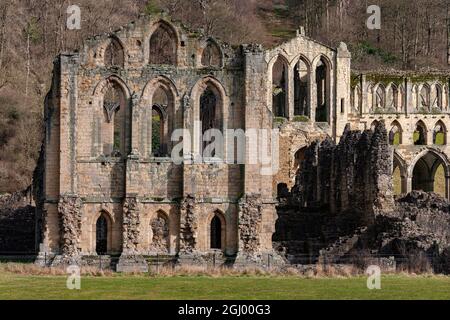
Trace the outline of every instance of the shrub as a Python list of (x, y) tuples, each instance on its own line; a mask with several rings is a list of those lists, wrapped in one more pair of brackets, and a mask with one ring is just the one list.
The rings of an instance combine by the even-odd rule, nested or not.
[(295, 116), (293, 120), (295, 122), (309, 122), (310, 118), (309, 120), (309, 117), (302, 115), (298, 116)]

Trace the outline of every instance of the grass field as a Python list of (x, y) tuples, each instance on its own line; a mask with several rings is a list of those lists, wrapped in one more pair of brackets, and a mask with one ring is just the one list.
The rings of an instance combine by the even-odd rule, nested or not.
[(199, 300), (206, 299), (221, 300), (228, 299), (232, 300), (257, 299), (265, 300), (306, 299), (398, 299), (406, 300), (417, 299), (450, 299), (450, 277), (432, 276), (423, 276), (391, 275), (382, 277), (381, 290), (371, 290), (367, 289), (365, 277), (342, 278), (303, 278), (291, 276), (282, 277), (254, 276), (230, 276), (226, 277), (188, 276), (162, 277), (116, 275), (105, 277), (81, 277), (81, 290), (67, 290), (65, 276), (33, 276), (8, 273), (0, 273), (0, 299), (98, 299), (102, 300), (117, 299), (135, 299), (158, 300), (174, 299)]

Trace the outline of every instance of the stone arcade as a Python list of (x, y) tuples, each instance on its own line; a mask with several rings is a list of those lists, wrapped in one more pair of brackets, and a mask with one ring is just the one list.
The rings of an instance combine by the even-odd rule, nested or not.
[[(450, 176), (448, 155), (449, 95), (449, 75), (374, 74), (350, 72), (351, 55), (344, 43), (333, 49), (307, 37), (301, 32), (280, 46), (267, 50), (258, 45), (231, 46), (188, 29), (162, 15), (150, 17), (144, 16), (113, 33), (97, 36), (87, 40), (79, 52), (63, 53), (55, 60), (52, 87), (45, 102), (46, 134), (42, 157), (42, 179), (37, 200), (38, 213), (40, 257), (53, 264), (85, 261), (100, 256), (119, 256), (118, 270), (146, 270), (145, 256), (172, 256), (185, 263), (200, 263), (212, 255), (223, 263), (248, 264), (283, 263), (271, 245), (277, 218), (277, 200), (290, 193), (308, 146), (314, 141), (328, 138), (338, 143), (348, 123), (352, 129), (367, 130), (382, 122), (386, 123), (395, 150), (394, 163), (401, 176), (401, 191), (408, 192), (414, 188), (432, 191), (437, 166), (442, 165), (445, 172), (445, 196), (449, 197)], [(205, 159), (201, 164), (190, 161), (202, 152), (202, 144), (194, 138), (209, 129), (269, 129), (280, 128), (280, 170), (273, 176), (261, 175), (261, 165), (224, 163), (214, 158)], [(175, 143), (170, 140), (174, 129), (190, 130), (194, 151), (183, 153), (184, 163), (176, 166), (169, 156)], [(246, 154), (254, 152), (253, 146), (246, 145)]]

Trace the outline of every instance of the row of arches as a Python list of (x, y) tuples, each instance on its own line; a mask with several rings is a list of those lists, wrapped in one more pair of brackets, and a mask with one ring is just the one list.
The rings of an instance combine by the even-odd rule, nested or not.
[[(170, 239), (170, 223), (168, 214), (164, 210), (159, 210), (154, 218), (150, 222), (149, 231), (150, 245), (148, 251), (153, 254), (170, 254), (172, 251)], [(210, 250), (220, 250), (224, 251), (226, 247), (226, 220), (224, 214), (217, 209), (211, 216), (208, 221), (206, 233), (209, 239), (208, 244)], [(111, 218), (108, 212), (102, 210), (95, 223), (95, 252), (100, 255), (108, 254), (111, 250), (111, 237), (113, 220)]]
[[(391, 83), (386, 86), (381, 83), (369, 85), (367, 91), (367, 99), (370, 112), (400, 112), (404, 111), (406, 103), (405, 86), (402, 84)], [(427, 83), (421, 84), (414, 84), (411, 89), (411, 95), (409, 99), (409, 104), (413, 106), (416, 110), (430, 112), (434, 109), (445, 110), (448, 108), (448, 87), (439, 83), (435, 83), (431, 85)], [(362, 91), (359, 84), (352, 88), (351, 97), (351, 104), (354, 111), (359, 113), (363, 111)]]
[[(279, 54), (275, 59), (272, 65), (269, 62), (269, 66), (271, 73), (272, 97), (272, 111), (275, 117), (290, 118), (290, 109), (293, 109), (293, 116), (303, 116), (311, 118), (312, 114), (311, 106), (314, 105), (314, 117), (316, 122), (325, 122), (329, 121), (329, 113), (331, 85), (331, 75), (332, 63), (324, 56), (319, 56), (314, 64), (311, 64), (306, 57), (300, 56), (292, 69), (291, 65), (288, 60), (283, 55)], [(293, 78), (293, 86), (289, 83)], [(289, 90), (293, 90), (292, 94)]]
[[(149, 82), (145, 88), (137, 109), (139, 114), (139, 133), (140, 148), (145, 155), (157, 157), (165, 157), (170, 155), (172, 146), (171, 135), (174, 130), (183, 126), (182, 121), (183, 117), (179, 108), (177, 109), (176, 102), (179, 98), (179, 94), (173, 82), (166, 77), (157, 77)], [(94, 126), (98, 126), (96, 138), (101, 139), (96, 143), (101, 147), (97, 152), (106, 156), (119, 157), (126, 154), (130, 149), (130, 129), (131, 117), (130, 96), (128, 88), (120, 78), (113, 76), (106, 80), (95, 89), (94, 96), (98, 98), (102, 111), (94, 113)], [(202, 136), (210, 129), (216, 129), (222, 131), (224, 127), (225, 115), (224, 107), (226, 99), (226, 93), (220, 82), (211, 77), (204, 77), (192, 88), (191, 97), (194, 101), (195, 109), (194, 119), (202, 122), (201, 132)]]
[[(142, 40), (136, 40), (135, 46), (148, 53), (148, 63), (154, 65), (178, 65), (178, 52), (181, 46), (185, 46), (184, 41), (180, 41), (178, 33), (172, 25), (165, 21), (158, 21), (152, 28), (153, 31), (150, 36), (148, 42), (148, 50), (142, 48)], [(117, 36), (110, 36), (107, 42), (106, 47), (102, 47), (98, 53), (100, 59), (103, 58), (104, 65), (108, 67), (113, 67), (124, 68), (127, 55), (125, 47), (122, 41)], [(206, 67), (213, 67), (217, 68), (222, 67), (223, 59), (222, 51), (216, 40), (209, 38), (204, 41), (200, 42), (199, 50), (201, 59), (200, 60), (201, 66)]]
[(446, 198), (448, 197), (448, 177), (449, 179), (448, 169), (449, 163), (447, 157), (441, 153), (430, 149), (423, 152), (413, 160), (412, 164), (408, 166), (404, 160), (396, 153), (394, 153), (393, 176), (393, 181), (394, 193), (398, 195), (409, 192), (412, 190), (419, 190), (427, 192), (434, 192)]
[[(446, 126), (442, 120), (440, 120), (435, 123), (432, 133), (433, 134), (432, 141), (433, 145), (447, 145), (447, 130)], [(413, 133), (413, 141), (414, 145), (427, 145), (428, 137), (428, 131), (427, 127), (423, 121), (419, 120), (416, 124)], [(389, 135), (389, 143), (392, 145), (400, 145), (404, 143), (403, 138), (403, 130), (401, 124), (395, 119), (390, 126)], [(371, 129), (374, 130), (379, 123), (376, 119), (371, 125)]]

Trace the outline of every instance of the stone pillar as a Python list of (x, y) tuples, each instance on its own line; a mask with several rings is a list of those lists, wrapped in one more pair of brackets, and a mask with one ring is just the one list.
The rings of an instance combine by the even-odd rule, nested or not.
[(411, 192), (413, 187), (412, 182), (412, 178), (411, 176), (407, 176), (406, 179), (406, 193), (410, 193)]
[(183, 200), (180, 207), (180, 253), (185, 254), (191, 254), (195, 252), (197, 248), (198, 228), (198, 220), (196, 206), (196, 200), (195, 196), (191, 195), (187, 195)]
[(408, 178), (405, 176), (401, 176), (401, 193), (404, 194), (409, 192), (408, 189)]
[[(65, 265), (73, 265), (71, 264), (81, 265), (81, 250), (80, 246), (82, 215), (82, 201), (76, 194), (68, 194), (60, 197), (58, 205), (58, 209), (60, 225), (60, 255), (57, 255), (51, 263), (52, 266)], [(42, 261), (43, 259), (42, 254), (47, 254), (46, 250), (47, 250), (46, 246), (43, 246), (44, 252), (41, 252), (37, 259), (36, 263), (43, 265)], [(48, 257), (46, 257), (46, 264), (49, 265)]]
[(291, 121), (293, 120), (294, 116), (295, 93), (294, 78), (295, 80), (294, 73), (294, 68), (296, 68), (289, 65), (287, 66), (288, 70), (288, 74), (287, 79), (288, 80), (287, 87), (287, 101), (288, 111), (287, 118)]
[(361, 76), (361, 115), (362, 115), (368, 112), (370, 108), (368, 106), (368, 88), (366, 80), (366, 76), (367, 75), (363, 74)]
[(446, 199), (450, 200), (450, 175), (447, 175), (446, 173), (445, 180), (445, 195)]
[(410, 89), (410, 84), (407, 77), (406, 79), (405, 77), (404, 84), (404, 93), (403, 104), (405, 115), (408, 116), (409, 112), (408, 106), (410, 103), (410, 98), (411, 94)]
[[(131, 98), (131, 101), (129, 102), (131, 111), (131, 117), (132, 121), (129, 122), (131, 127), (129, 132), (131, 132), (130, 142), (131, 144), (131, 154), (134, 155), (145, 154), (146, 148), (143, 150), (139, 150), (139, 122), (144, 120), (140, 117), (139, 103), (139, 99), (138, 95), (134, 93)], [(147, 145), (151, 147), (151, 141), (147, 141)], [(149, 121), (150, 126), (153, 121)]]
[(59, 134), (60, 142), (60, 161), (59, 190), (60, 194), (71, 194), (76, 193), (76, 180), (77, 176), (76, 169), (76, 153), (77, 129), (76, 116), (78, 100), (78, 85), (77, 76), (79, 65), (79, 54), (62, 54), (60, 57), (60, 81), (61, 85), (60, 92), (61, 94), (59, 102), (60, 116), (60, 130)]
[(138, 246), (140, 242), (140, 205), (136, 196), (129, 194), (125, 199), (123, 205), (123, 250), (117, 266), (117, 272), (148, 272), (148, 265), (146, 261), (139, 252)]
[(351, 62), (351, 55), (347, 48), (347, 45), (343, 42), (341, 42), (338, 49), (336, 60), (336, 67), (334, 68), (335, 76), (330, 83), (330, 89), (331, 91), (333, 81), (336, 89), (334, 91), (336, 95), (334, 98), (334, 103), (332, 102), (333, 92), (330, 92), (330, 109), (333, 104), (334, 106), (334, 112), (330, 111), (329, 118), (334, 120), (334, 125), (332, 121), (329, 122), (334, 126), (334, 133), (338, 142), (348, 121), (348, 114), (351, 107), (350, 104), (351, 80), (351, 70), (350, 66)]
[(317, 98), (317, 91), (316, 76), (315, 71), (311, 65), (311, 67), (309, 79), (310, 83), (309, 88), (309, 95), (310, 105), (309, 103), (310, 109), (310, 119), (311, 123), (315, 123), (316, 119)]

